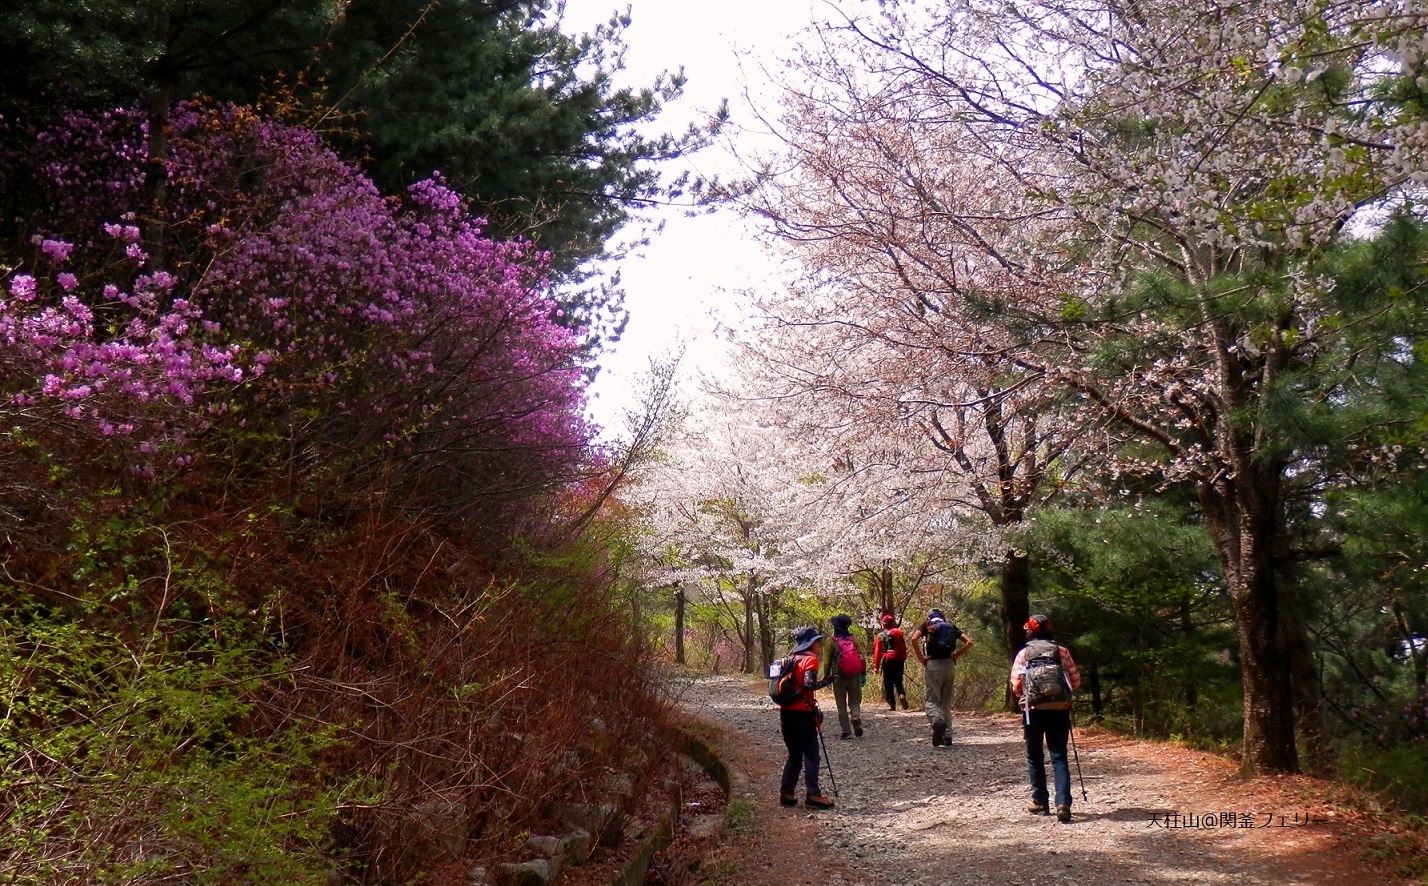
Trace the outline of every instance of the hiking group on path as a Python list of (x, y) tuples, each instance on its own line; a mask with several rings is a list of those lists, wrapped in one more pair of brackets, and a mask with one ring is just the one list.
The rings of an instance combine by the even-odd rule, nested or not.
[[(806, 806), (827, 810), (837, 804), (821, 790), (820, 773), (823, 716), (816, 699), (817, 689), (833, 686), (842, 739), (862, 738), (862, 688), (866, 681), (866, 661), (851, 633), (852, 617), (842, 614), (832, 617), (832, 644), (812, 626), (795, 629), (790, 654), (769, 668), (769, 694), (780, 710), (780, 731), (788, 753), (780, 784), (780, 805), (796, 807), (799, 773), (803, 775)], [(1048, 617), (1033, 614), (1024, 625), (1027, 643), (1016, 655), (1009, 672), (1009, 686), (1020, 704), (1030, 796), (1027, 812), (1043, 815), (1050, 814), (1052, 797), (1047, 780), (1043, 743), (1051, 758), (1056, 818), (1070, 823), (1072, 802), (1068, 746), (1071, 729), (1071, 696), (1081, 683), (1080, 673), (1068, 648), (1056, 642)], [(883, 694), (890, 711), (908, 707), (903, 679), (907, 652), (914, 653), (925, 669), (925, 708), (934, 747), (951, 747), (951, 709), (957, 661), (975, 644), (971, 637), (947, 620), (941, 610), (933, 609), (910, 637), (904, 637), (892, 614), (882, 616), (883, 631), (875, 639), (873, 650), (874, 673), (883, 673)]]
[[(1070, 732), (1071, 714), (958, 711), (954, 723), (944, 719), (943, 745), (928, 746), (935, 713), (925, 707), (919, 717), (889, 664), (924, 655), (933, 620), (929, 612), (923, 625), (902, 635), (895, 622), (874, 635), (870, 680), (881, 676), (882, 704), (871, 694), (862, 708), (863, 679), (844, 681), (847, 727), (829, 720), (824, 744), (814, 704), (792, 715), (770, 700), (768, 681), (743, 675), (687, 674), (671, 678), (669, 695), (699, 719), (713, 724), (741, 806), (760, 826), (730, 844), (728, 863), (743, 886), (1176, 886), (1358, 886), (1408, 882), (1367, 851), (1389, 838), (1324, 796), (1317, 781), (1303, 777), (1243, 780), (1230, 759), (1172, 744), (1146, 741), (1091, 727)], [(1071, 689), (1074, 658), (1039, 654), (1038, 640), (1052, 641), (1049, 622), (1032, 618), (1030, 642), (1007, 670), (1008, 683), (1037, 699), (1060, 671)], [(789, 683), (798, 694), (832, 685), (841, 631), (835, 625), (824, 639), (813, 629), (799, 630), (793, 646), (806, 663), (791, 666)], [(1036, 807), (1070, 807), (1075, 784), (1074, 820), (1066, 825)], [(800, 814), (774, 803), (769, 783), (780, 779), (779, 803), (804, 807), (809, 793), (821, 798)], [(1029, 746), (1050, 746), (1052, 773), (1046, 772)], [(1065, 724), (1077, 780), (1066, 769), (1061, 724)], [(786, 736), (782, 748), (771, 738), (776, 729)], [(1045, 800), (1036, 794), (1038, 782), (1048, 790)]]

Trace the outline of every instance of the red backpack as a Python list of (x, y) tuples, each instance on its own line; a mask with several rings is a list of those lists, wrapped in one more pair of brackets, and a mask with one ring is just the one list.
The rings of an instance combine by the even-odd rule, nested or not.
[(852, 637), (835, 637), (833, 637), (837, 651), (837, 666), (840, 674), (844, 676), (851, 676), (865, 673), (866, 665), (857, 647), (856, 642)]

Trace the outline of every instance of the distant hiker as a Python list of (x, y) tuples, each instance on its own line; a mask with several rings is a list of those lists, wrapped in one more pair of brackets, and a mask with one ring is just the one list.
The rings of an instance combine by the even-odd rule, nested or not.
[(771, 668), (770, 683), (783, 682), (792, 674), (793, 690), (787, 702), (775, 697), (780, 706), (780, 729), (788, 754), (781, 780), (780, 803), (784, 806), (797, 806), (796, 790), (800, 768), (803, 772), (806, 791), (805, 804), (815, 808), (830, 808), (835, 805), (833, 800), (822, 795), (819, 785), (820, 747), (819, 733), (823, 716), (816, 703), (815, 690), (833, 683), (835, 675), (819, 681), (818, 672), (824, 637), (811, 626), (796, 629), (793, 635), (794, 645), (789, 656), (780, 663), (780, 674), (776, 677)]
[(909, 708), (904, 683), (905, 662), (907, 657), (907, 645), (902, 629), (897, 627), (895, 617), (889, 614), (882, 617), (883, 631), (878, 634), (874, 641), (873, 652), (873, 671), (882, 675), (884, 699), (892, 711), (897, 709), (896, 701), (900, 699), (903, 710)]
[(834, 678), (832, 685), (841, 729), (841, 738), (846, 740), (855, 736), (862, 737), (864, 733), (861, 717), (862, 686), (866, 680), (866, 663), (855, 639), (851, 634), (852, 617), (840, 613), (830, 620), (834, 630), (832, 641), (828, 648), (828, 660), (825, 672)]
[(956, 662), (974, 645), (970, 637), (945, 619), (941, 609), (931, 609), (928, 618), (910, 637), (911, 647), (925, 668), (925, 711), (932, 728), (932, 746), (951, 746), (950, 727)]
[(1030, 617), (1024, 626), (1027, 643), (1018, 653), (1011, 667), (1010, 680), (1012, 692), (1021, 702), (1031, 800), (1026, 810), (1034, 814), (1048, 814), (1048, 790), (1042, 744), (1044, 739), (1051, 758), (1054, 780), (1056, 817), (1062, 822), (1070, 822), (1072, 795), (1067, 750), (1068, 738), (1071, 727), (1071, 694), (1080, 687), (1081, 677), (1068, 648), (1054, 641), (1051, 625), (1046, 616), (1037, 614)]

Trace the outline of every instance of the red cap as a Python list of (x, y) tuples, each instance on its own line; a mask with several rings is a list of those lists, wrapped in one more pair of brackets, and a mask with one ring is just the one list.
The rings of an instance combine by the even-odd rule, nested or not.
[(896, 624), (895, 618), (891, 615), (884, 615), (881, 620), (884, 626), (890, 628)]

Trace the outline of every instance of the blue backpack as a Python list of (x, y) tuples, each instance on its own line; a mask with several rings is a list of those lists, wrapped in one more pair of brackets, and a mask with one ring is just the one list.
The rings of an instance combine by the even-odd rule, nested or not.
[(929, 657), (938, 659), (949, 658), (955, 652), (957, 638), (960, 633), (957, 628), (945, 621), (938, 621), (931, 625), (927, 639), (927, 650)]

